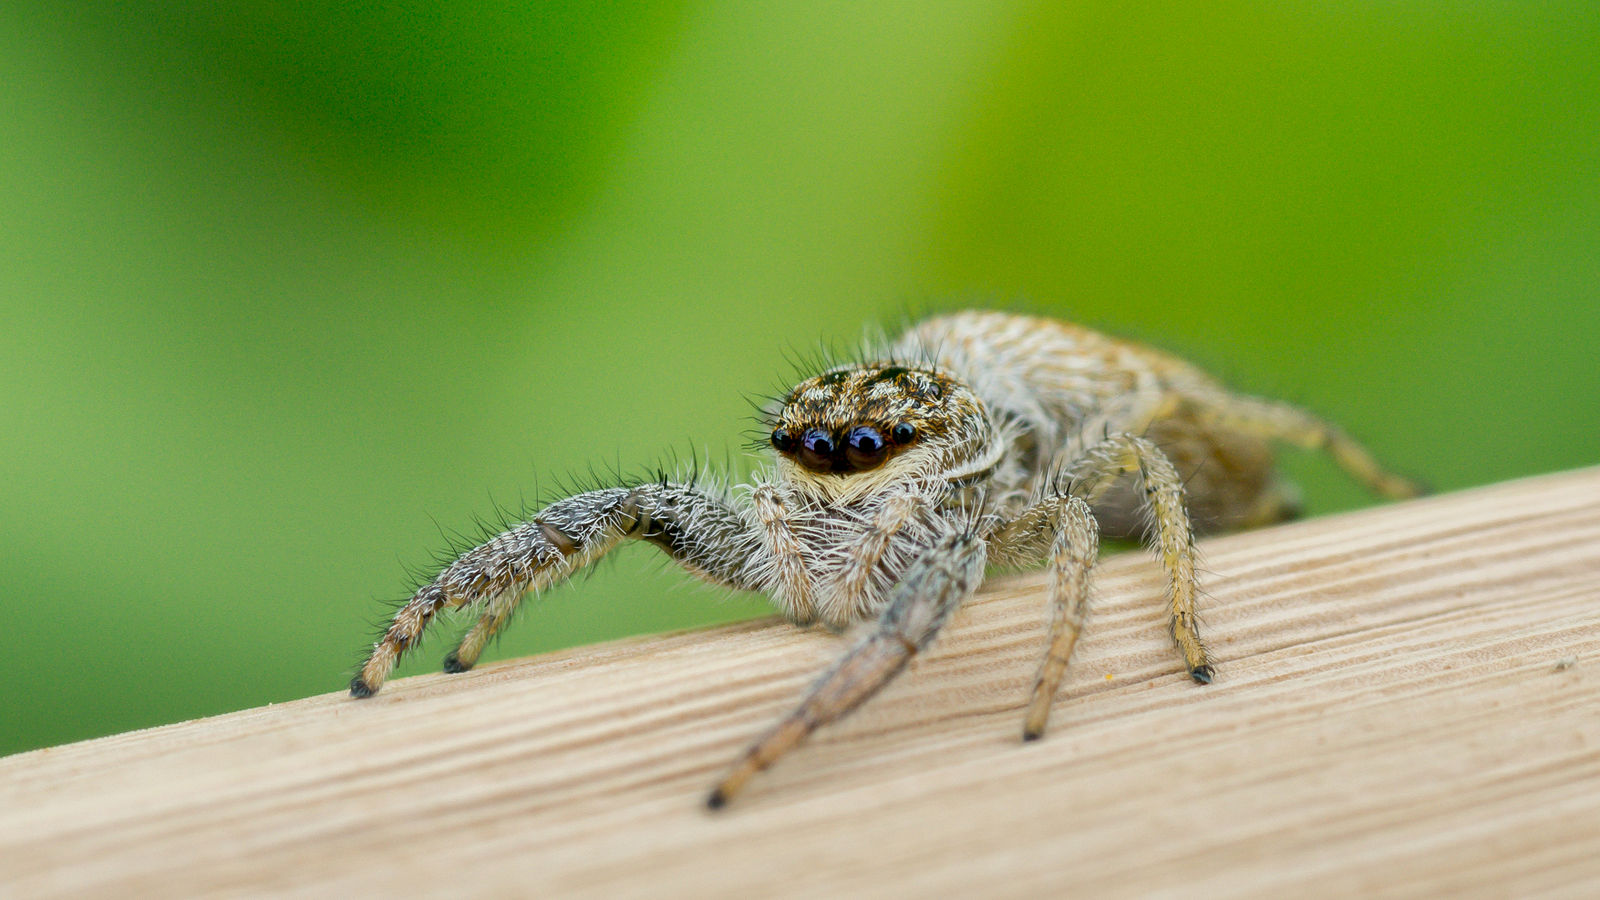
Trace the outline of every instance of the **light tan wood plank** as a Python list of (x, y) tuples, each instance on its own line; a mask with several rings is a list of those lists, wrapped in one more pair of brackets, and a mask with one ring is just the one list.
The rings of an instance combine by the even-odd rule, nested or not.
[(748, 741), (773, 721), (840, 648), (839, 639), (768, 622), (616, 643), (489, 665), (468, 675), (405, 678), (363, 703), (335, 694), (0, 759), (0, 893), (21, 896), (84, 892), (550, 893), (658, 896), (707, 893), (1020, 895), (1071, 887), (1093, 896), (1347, 895), (1359, 892), (1594, 895), (1600, 891), (1600, 469), (1587, 469), (1205, 542), (1208, 634), (1221, 662), (1215, 685), (1192, 685), (1164, 634), (1159, 571), (1139, 553), (1107, 558), (1098, 571), (1095, 607), (1044, 741), (1020, 743), (1023, 700), (1043, 647), (1046, 614), (1036, 575), (999, 579), (960, 616), (934, 651), (866, 708), (777, 765), (720, 815), (701, 808), (705, 790)]

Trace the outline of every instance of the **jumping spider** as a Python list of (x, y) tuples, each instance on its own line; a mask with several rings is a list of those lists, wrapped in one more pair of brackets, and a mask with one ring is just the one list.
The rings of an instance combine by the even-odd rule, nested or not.
[(1413, 497), (1418, 487), (1382, 469), (1368, 452), (1336, 427), (1292, 406), (1236, 394), (1182, 360), (1070, 324), (993, 312), (965, 312), (924, 321), (860, 362), (833, 368), (799, 383), (775, 406), (768, 423), (775, 460), (744, 493), (666, 479), (591, 491), (564, 499), (459, 557), (401, 607), (350, 685), (353, 697), (371, 696), (441, 608), (474, 607), (482, 614), (443, 664), (448, 673), (468, 670), (526, 593), (552, 586), (629, 538), (652, 542), (694, 575), (716, 584), (765, 593), (791, 622), (841, 628), (876, 617), (876, 625), (812, 686), (794, 711), (750, 747), (708, 797), (711, 807), (721, 807), (758, 771), (880, 690), (926, 647), (983, 580), (986, 566), (1048, 565), (1053, 621), (1024, 719), (1023, 738), (1039, 738), (1086, 615), (1090, 574), (1101, 533), (1146, 533), (1166, 572), (1170, 631), (1192, 679), (1209, 684), (1215, 670), (1196, 627), (1195, 521), (1203, 531), (1283, 521), (1297, 512), (1294, 490), (1273, 473), (1273, 441), (1326, 451), (1352, 476), (1385, 497)]

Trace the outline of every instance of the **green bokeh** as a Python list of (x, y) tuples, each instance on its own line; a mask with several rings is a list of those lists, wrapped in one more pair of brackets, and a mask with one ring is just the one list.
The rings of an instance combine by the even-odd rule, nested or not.
[[(1248, 389), (1301, 402), (1343, 423), (1394, 465), (1445, 490), (1600, 460), (1600, 7), (1593, 3), (877, 4), (145, 4), (19, 4), (0, 9), (0, 462), (0, 606), (7, 618), (0, 753), (339, 689), (385, 607), (447, 539), (593, 466), (636, 468), (678, 455), (738, 453), (754, 396), (793, 374), (783, 358), (919, 308), (996, 303), (1071, 317), (1182, 352)], [(753, 615), (763, 604), (692, 587), (639, 547), (526, 613), (495, 652), (502, 656)], [(1293, 458), (1318, 513), (1370, 502), (1320, 460)], [(432, 670), (444, 648), (435, 640), (404, 671)]]

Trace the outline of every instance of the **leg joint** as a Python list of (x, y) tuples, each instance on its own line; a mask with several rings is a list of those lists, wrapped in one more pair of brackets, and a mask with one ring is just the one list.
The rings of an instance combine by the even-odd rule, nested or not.
[(554, 526), (542, 521), (537, 521), (542, 535), (547, 542), (565, 557), (569, 557), (578, 552), (577, 543), (569, 536)]

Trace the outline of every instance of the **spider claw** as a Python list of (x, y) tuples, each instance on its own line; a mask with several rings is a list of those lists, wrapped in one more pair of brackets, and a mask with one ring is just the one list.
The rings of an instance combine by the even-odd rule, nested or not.
[(1214, 677), (1214, 669), (1212, 665), (1208, 664), (1204, 664), (1190, 669), (1189, 673), (1195, 682), (1201, 684), (1211, 684)]

